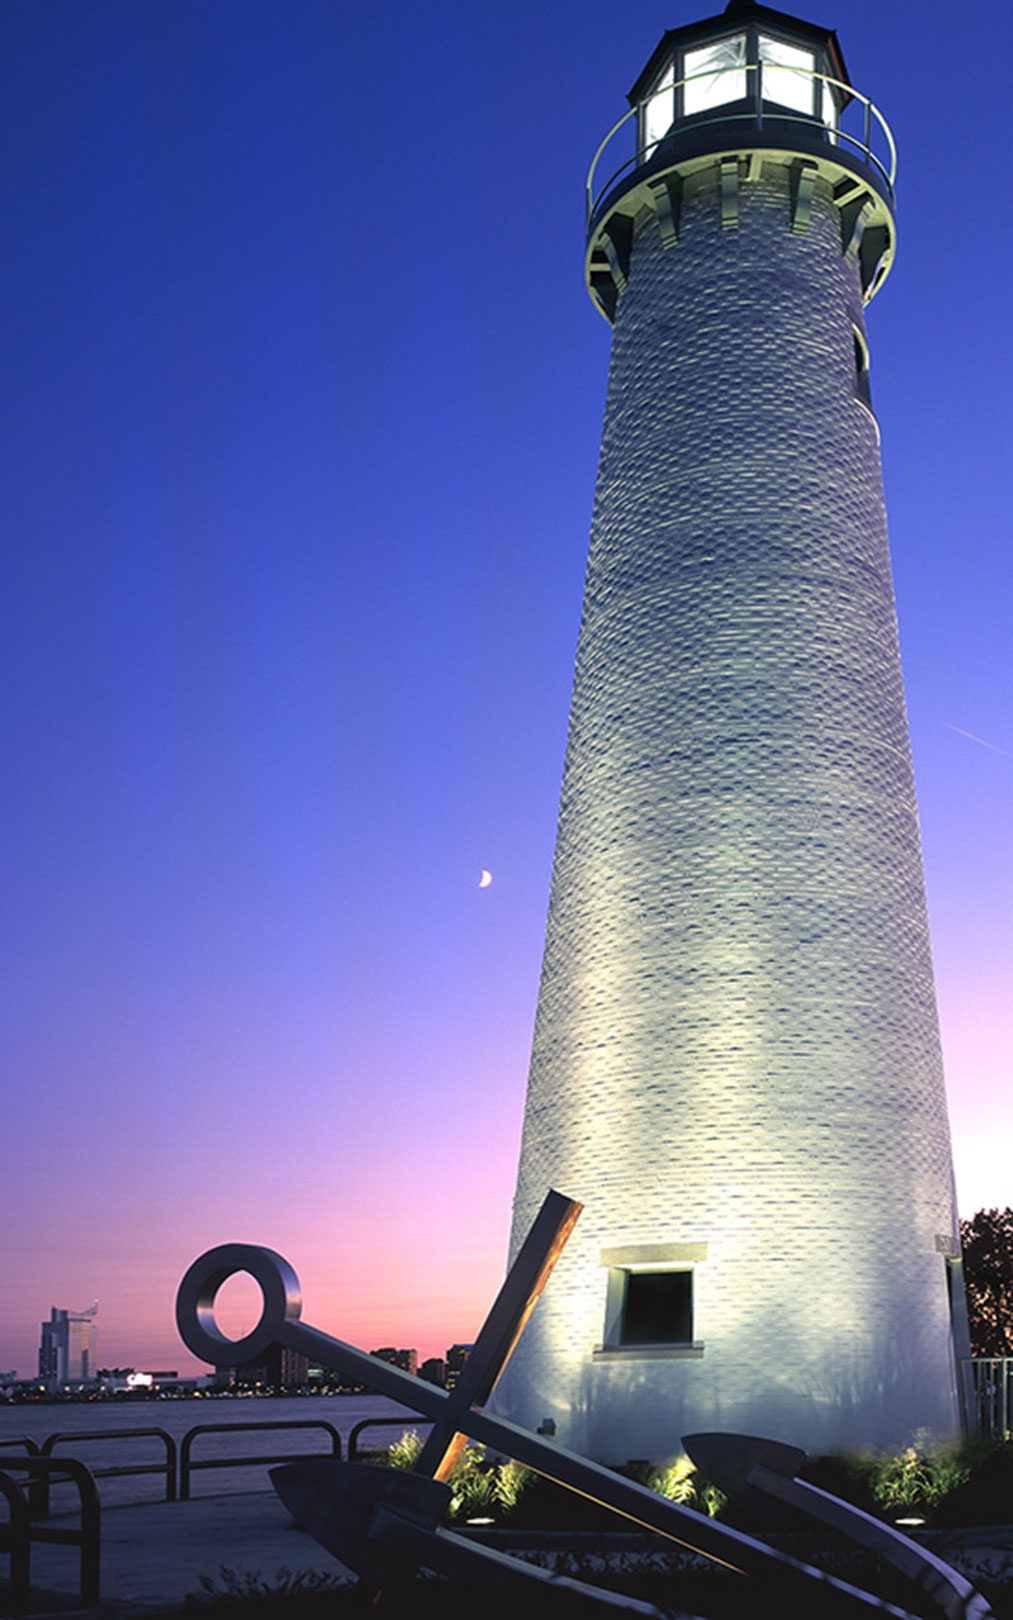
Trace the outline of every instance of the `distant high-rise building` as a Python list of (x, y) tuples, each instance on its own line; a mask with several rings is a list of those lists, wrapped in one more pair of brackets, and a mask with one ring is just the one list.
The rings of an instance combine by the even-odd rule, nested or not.
[(445, 1358), (433, 1357), (425, 1360), (419, 1368), (419, 1375), (422, 1380), (442, 1387), (445, 1385), (447, 1368)]
[(607, 1462), (670, 1455), (694, 1429), (762, 1433), (809, 1448), (907, 1445), (917, 1430), (956, 1430), (963, 1297), (948, 1126), (864, 313), (894, 252), (893, 141), (874, 108), (850, 83), (834, 33), (751, 0), (731, 0), (724, 12), (666, 33), (629, 94), (628, 149), (606, 146), (589, 192), (586, 277), (593, 303), (615, 328), (514, 1215), (515, 1253), (551, 1185), (586, 1207), (496, 1392), (499, 1408), (530, 1429), (551, 1420), (563, 1443)]
[(307, 1357), (286, 1347), (274, 1344), (260, 1360), (230, 1366), (216, 1366), (216, 1378), (219, 1383), (258, 1386), (271, 1389), (300, 1388), (309, 1381), (309, 1361)]
[(471, 1353), (474, 1345), (457, 1343), (448, 1348), (446, 1356), (445, 1379), (445, 1384), (448, 1389), (453, 1388)]
[(93, 1381), (97, 1373), (97, 1327), (95, 1322), (98, 1306), (97, 1300), (87, 1311), (76, 1312), (52, 1307), (50, 1321), (42, 1323), (39, 1357), (39, 1377), (48, 1384), (55, 1385), (83, 1383)]
[(418, 1367), (418, 1357), (417, 1350), (413, 1348), (405, 1348), (383, 1347), (370, 1353), (383, 1361), (413, 1375), (417, 1375)]

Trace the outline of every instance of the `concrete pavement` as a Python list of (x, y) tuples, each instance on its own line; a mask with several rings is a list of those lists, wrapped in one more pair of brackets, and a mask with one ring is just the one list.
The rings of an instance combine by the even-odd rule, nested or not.
[[(181, 1605), (190, 1594), (202, 1594), (201, 1577), (209, 1577), (221, 1590), (223, 1565), (241, 1578), (254, 1571), (271, 1584), (283, 1568), (293, 1573), (309, 1570), (340, 1578), (347, 1572), (310, 1537), (298, 1529), (273, 1490), (263, 1492), (202, 1497), (190, 1501), (103, 1508), (101, 1526), (101, 1603), (98, 1609), (111, 1615), (142, 1614)], [(26, 1614), (52, 1613), (54, 1608), (78, 1609), (80, 1554), (76, 1547), (33, 1544), (31, 1554), (32, 1600)], [(55, 1522), (75, 1526), (78, 1515), (69, 1514)], [(0, 1578), (7, 1577), (6, 1559), (0, 1556)], [(0, 1598), (0, 1613), (9, 1612)]]
[[(86, 1609), (78, 1603), (80, 1556), (78, 1548), (35, 1543), (31, 1556), (32, 1599), (18, 1620), (79, 1616), (94, 1620), (137, 1620), (181, 1606), (189, 1596), (203, 1596), (202, 1577), (209, 1578), (224, 1593), (223, 1568), (232, 1571), (240, 1582), (250, 1575), (273, 1587), (282, 1573), (312, 1572), (338, 1580), (350, 1578), (341, 1565), (295, 1524), (272, 1489), (258, 1492), (209, 1495), (182, 1502), (103, 1507), (101, 1525), (101, 1603)], [(1006, 1579), (1013, 1579), (1013, 1529), (996, 1527), (981, 1530), (927, 1533), (922, 1540), (971, 1580), (1005, 1571)], [(11, 1613), (4, 1599), (8, 1562), (0, 1551), (0, 1616)], [(519, 1533), (510, 1538), (512, 1551), (543, 1538)], [(75, 1527), (78, 1515), (69, 1513), (49, 1522)], [(657, 1547), (659, 1538), (645, 1538)]]

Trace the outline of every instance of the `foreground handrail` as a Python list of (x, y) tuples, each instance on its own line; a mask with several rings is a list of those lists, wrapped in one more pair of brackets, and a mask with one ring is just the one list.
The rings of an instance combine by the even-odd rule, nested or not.
[(6, 1499), (9, 1510), (8, 1524), (0, 1524), (0, 1553), (6, 1552), (9, 1560), (8, 1574), (11, 1606), (16, 1611), (27, 1606), (30, 1587), (30, 1518), (28, 1502), (19, 1485), (8, 1473), (0, 1471), (0, 1492)]
[[(48, 1511), (48, 1491), (46, 1483), (42, 1478), (29, 1481), (28, 1498), (28, 1507), (31, 1517), (44, 1516)], [(40, 1456), (40, 1448), (34, 1439), (27, 1437), (15, 1437), (0, 1440), (0, 1447), (7, 1448), (22, 1447), (29, 1456)]]
[(164, 1429), (157, 1427), (75, 1432), (57, 1432), (47, 1437), (42, 1446), (43, 1456), (51, 1456), (56, 1446), (69, 1441), (76, 1447), (83, 1442), (116, 1440), (132, 1438), (157, 1438), (163, 1442), (165, 1449), (165, 1460), (154, 1463), (119, 1465), (101, 1465), (90, 1470), (95, 1479), (150, 1474), (159, 1474), (165, 1476), (165, 1501), (174, 1501), (176, 1497), (176, 1473), (177, 1451), (175, 1439)]
[(190, 1456), (194, 1440), (201, 1434), (303, 1429), (323, 1429), (331, 1438), (331, 1456), (341, 1459), (341, 1435), (331, 1423), (319, 1420), (285, 1420), (197, 1425), (188, 1431), (181, 1441), (179, 1455), (179, 1500), (190, 1500), (191, 1472), (205, 1469), (237, 1467), (291, 1461), (294, 1455), (288, 1452), (236, 1457), (210, 1458), (193, 1461)]
[[(100, 1597), (100, 1545), (101, 1505), (94, 1476), (84, 1464), (75, 1459), (39, 1455), (27, 1457), (12, 1464), (0, 1476), (9, 1480), (12, 1473), (27, 1473), (31, 1480), (45, 1479), (48, 1485), (54, 1478), (65, 1477), (77, 1487), (80, 1509), (80, 1523), (77, 1529), (30, 1521), (26, 1503), (27, 1547), (33, 1542), (80, 1547), (79, 1584), (81, 1605), (98, 1604)], [(14, 1531), (14, 1517), (12, 1513), (12, 1551), (18, 1534), (25, 1535), (24, 1522), (18, 1519), (18, 1530)], [(20, 1577), (22, 1555), (19, 1548), (17, 1556)], [(5, 1487), (0, 1484), (0, 1489), (11, 1500)]]

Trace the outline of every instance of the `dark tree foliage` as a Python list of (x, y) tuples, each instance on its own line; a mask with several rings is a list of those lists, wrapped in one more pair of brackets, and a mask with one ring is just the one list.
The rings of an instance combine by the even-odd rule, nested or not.
[(980, 1357), (1013, 1357), (1013, 1208), (1002, 1209), (979, 1210), (970, 1220), (961, 1221), (963, 1264), (973, 1355)]

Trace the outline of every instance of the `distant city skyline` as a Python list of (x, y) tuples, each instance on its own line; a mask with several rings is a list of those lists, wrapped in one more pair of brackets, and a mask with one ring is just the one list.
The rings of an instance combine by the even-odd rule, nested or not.
[[(135, 1390), (154, 1381), (177, 1381), (179, 1372), (113, 1364), (117, 1358), (108, 1358), (109, 1366), (101, 1366), (98, 1351), (98, 1300), (86, 1310), (78, 1312), (55, 1306), (41, 1325), (36, 1367), (29, 1371), (13, 1368), (0, 1373), (0, 1386), (7, 1382), (34, 1385), (46, 1384), (51, 1390), (71, 1389), (101, 1382), (133, 1381)], [(442, 1385), (449, 1375), (451, 1383), (467, 1360), (473, 1344), (456, 1341), (447, 1344), (442, 1355), (421, 1359), (414, 1346), (383, 1346), (370, 1348), (368, 1353), (401, 1369)], [(226, 1372), (242, 1381), (254, 1370), (265, 1375), (263, 1381), (281, 1387), (306, 1385), (311, 1375), (323, 1375), (323, 1382), (340, 1384), (342, 1380), (322, 1366), (313, 1366), (307, 1357), (278, 1347), (262, 1368), (255, 1364), (230, 1367), (225, 1361), (212, 1370), (219, 1374)], [(241, 1303), (232, 1301), (237, 1333), (246, 1329), (238, 1325), (246, 1314)]]
[[(415, 1344), (421, 1360), (473, 1337), (504, 1274), (608, 355), (608, 331), (582, 289), (582, 185), (591, 157), (661, 33), (697, 16), (693, 7), (647, 0), (622, 20), (601, 0), (539, 8), (278, 1), (8, 0), (0, 12), (0, 304), (5, 491), (3, 880), (4, 1110), (0, 1368), (35, 1366), (40, 1323), (53, 1305), (101, 1299), (102, 1342), (117, 1363), (200, 1371), (174, 1333), (174, 1292), (194, 1257), (221, 1241), (263, 1242), (286, 1256), (303, 1280), (305, 1320), (356, 1344)], [(904, 10), (859, 0), (817, 18), (841, 31), (850, 75), (890, 121), (899, 149), (897, 264), (870, 311), (871, 387), (879, 421), (961, 1213), (1013, 1203), (1011, 713), (1007, 271), (988, 155), (1002, 142), (1011, 18), (994, 0)]]

